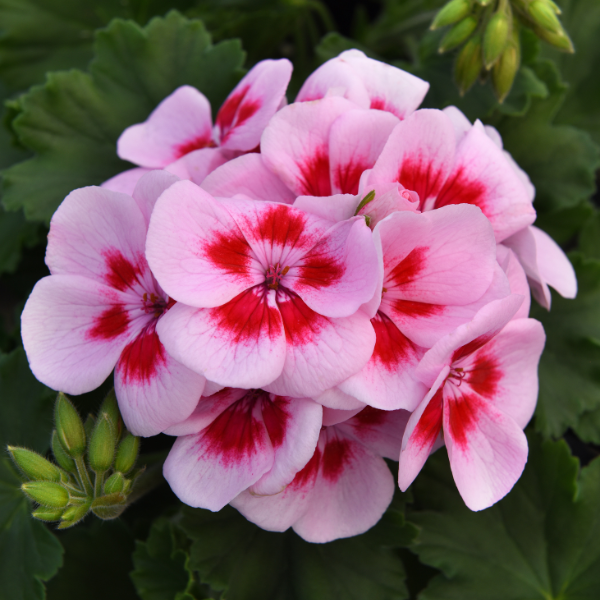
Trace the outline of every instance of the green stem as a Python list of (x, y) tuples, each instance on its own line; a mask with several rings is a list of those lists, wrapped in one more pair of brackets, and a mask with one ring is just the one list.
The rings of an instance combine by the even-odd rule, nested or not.
[(79, 455), (75, 460), (76, 465), (80, 481), (85, 491), (89, 497), (93, 497), (93, 489), (92, 485), (83, 457)]
[(94, 490), (94, 498), (99, 498), (102, 494), (102, 487), (104, 480), (105, 471), (99, 471), (95, 473)]

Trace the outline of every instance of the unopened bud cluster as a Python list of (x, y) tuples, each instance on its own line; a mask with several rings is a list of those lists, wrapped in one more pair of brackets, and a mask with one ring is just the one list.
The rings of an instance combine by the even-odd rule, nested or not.
[(455, 63), (455, 76), (462, 95), (480, 78), (486, 79), (490, 73), (495, 93), (501, 102), (506, 98), (511, 88), (520, 64), (520, 50), (519, 27), (523, 25), (533, 30), (539, 38), (563, 51), (573, 52), (573, 46), (558, 17), (561, 11), (552, 0), (451, 0), (438, 12), (430, 28), (451, 27), (442, 39), (439, 46), (440, 54), (462, 46)]
[(59, 529), (70, 527), (85, 517), (90, 511), (102, 519), (116, 518), (124, 510), (135, 479), (142, 470), (133, 471), (139, 450), (139, 438), (124, 430), (114, 391), (105, 398), (96, 417), (90, 415), (84, 425), (74, 405), (62, 392), (58, 394), (55, 406), (55, 429), (52, 433), (51, 447), (56, 464), (28, 449), (8, 446), (8, 450), (14, 462), (29, 480), (21, 485), (22, 491), (40, 506), (32, 513), (35, 518), (46, 521), (60, 521)]

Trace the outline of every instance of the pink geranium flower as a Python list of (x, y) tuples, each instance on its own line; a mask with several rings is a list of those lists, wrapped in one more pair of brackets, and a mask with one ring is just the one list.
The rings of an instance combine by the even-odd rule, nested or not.
[(219, 384), (231, 387), (262, 388), (277, 394), (301, 397), (311, 397), (336, 384), (363, 367), (372, 353), (375, 336), (369, 317), (358, 308), (373, 296), (377, 281), (378, 261), (370, 230), (360, 216), (336, 225), (284, 204), (246, 200), (217, 200), (190, 182), (179, 182), (162, 194), (152, 214), (147, 243), (147, 258), (157, 279), (171, 297), (182, 303), (173, 307), (157, 326), (160, 338), (170, 352), (190, 368)]
[(284, 531), (290, 527), (307, 541), (321, 543), (362, 533), (377, 523), (392, 500), (395, 486), (392, 475), (382, 457), (396, 459), (409, 413), (405, 411), (385, 412), (368, 407), (349, 419), (339, 423), (336, 417), (321, 430), (314, 453), (303, 469), (299, 471), (288, 486), (279, 494), (262, 497), (252, 493), (251, 489), (242, 493), (230, 503), (247, 518), (267, 530)]
[(172, 175), (157, 171), (146, 175), (140, 181), (132, 197), (98, 187), (83, 188), (70, 193), (54, 214), (51, 222), (46, 259), (51, 275), (40, 280), (33, 289), (22, 315), (22, 337), (32, 371), (38, 379), (53, 389), (79, 394), (95, 389), (108, 377), (115, 366), (115, 388), (121, 411), (128, 429), (137, 435), (153, 435), (186, 418), (194, 409), (205, 385), (204, 377), (188, 369), (167, 352), (156, 334), (157, 325), (173, 303), (153, 277), (144, 255), (148, 218), (158, 195), (178, 179)]
[(162, 101), (145, 122), (128, 127), (121, 135), (116, 145), (119, 157), (141, 167), (126, 171), (105, 182), (102, 186), (130, 194), (141, 175), (151, 169), (165, 168), (179, 177), (200, 183), (212, 170), (240, 153), (253, 151), (259, 146), (261, 134), (270, 119), (285, 101), (285, 92), (291, 76), (292, 66), (287, 59), (261, 61), (252, 68), (231, 93), (220, 108), (213, 127), (210, 102), (201, 92), (190, 86), (182, 86)]
[(417, 376), (431, 388), (408, 421), (400, 455), (399, 484), (403, 492), (416, 477), (433, 448), (443, 440), (446, 445), (455, 482), (466, 505), (474, 511), (489, 507), (508, 493), (520, 476), (527, 460), (527, 443), (523, 429), (533, 414), (538, 392), (537, 366), (546, 339), (541, 324), (533, 319), (512, 319), (523, 297), (512, 295), (504, 299), (492, 302), (481, 309), (470, 323), (461, 326), (438, 342), (423, 358), (417, 370)]

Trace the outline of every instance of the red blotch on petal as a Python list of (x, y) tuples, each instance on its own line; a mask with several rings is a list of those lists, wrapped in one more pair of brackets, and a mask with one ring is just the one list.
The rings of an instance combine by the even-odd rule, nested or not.
[(344, 165), (339, 165), (336, 169), (333, 174), (336, 185), (341, 193), (348, 194), (357, 195), (359, 190), (359, 184), (360, 178), (364, 171), (370, 168), (372, 168), (373, 164), (366, 164), (358, 162), (351, 162)]
[(476, 395), (472, 395), (457, 393), (453, 398), (448, 400), (448, 413), (449, 432), (455, 444), (463, 449), (468, 446), (468, 438), (469, 432), (475, 429), (478, 418), (478, 414), (483, 406), (483, 400)]
[(319, 242), (306, 254), (298, 268), (297, 275), (298, 277), (297, 284), (300, 288), (307, 287), (318, 289), (329, 287), (339, 281), (343, 276), (347, 268), (333, 257), (330, 252), (327, 238)]
[(117, 368), (121, 374), (125, 382), (142, 384), (148, 382), (155, 377), (159, 366), (166, 364), (166, 352), (155, 331), (155, 323), (153, 323), (144, 330), (131, 342), (126, 346), (121, 355)]
[(243, 292), (224, 305), (210, 309), (211, 318), (214, 325), (235, 343), (254, 342), (265, 335), (272, 339), (276, 339), (281, 335), (282, 321), (282, 316), (277, 308), (268, 304), (267, 293), (263, 287), (258, 286)]
[(473, 353), (488, 343), (494, 336), (496, 332), (492, 332), (478, 337), (461, 347), (454, 351), (451, 361), (453, 363)]
[(442, 428), (443, 406), (443, 385), (431, 399), (423, 412), (410, 437), (410, 442), (415, 445), (420, 449), (431, 448), (435, 442)]
[(263, 419), (265, 424), (273, 447), (278, 448), (283, 444), (290, 416), (286, 409), (290, 401), (289, 399), (282, 397), (276, 397), (272, 399), (268, 397), (263, 397), (262, 410)]
[(301, 346), (311, 343), (319, 333), (329, 322), (327, 318), (320, 315), (308, 307), (300, 297), (292, 293), (278, 294), (277, 302), (281, 315), (286, 336), (287, 343), (296, 346)]
[(330, 165), (328, 153), (325, 149), (316, 150), (314, 155), (306, 158), (302, 164), (300, 164), (301, 176), (299, 183), (302, 194), (312, 196), (330, 196), (332, 192), (330, 176)]
[(361, 426), (368, 427), (375, 427), (381, 425), (385, 420), (387, 411), (380, 410), (372, 407), (368, 406), (361, 411), (353, 417)]
[(102, 253), (106, 263), (107, 271), (104, 275), (104, 279), (108, 285), (121, 291), (131, 288), (134, 283), (139, 282), (138, 277), (142, 277), (145, 264), (145, 259), (141, 258), (142, 267), (135, 265), (123, 255), (121, 251), (117, 249), (110, 249)]
[(94, 318), (94, 326), (87, 332), (86, 337), (89, 339), (100, 339), (107, 340), (116, 338), (127, 332), (130, 321), (128, 312), (123, 304), (115, 304), (101, 313), (98, 317)]
[(382, 365), (387, 372), (394, 373), (415, 352), (415, 348), (411, 341), (403, 335), (393, 322), (384, 313), (378, 312), (376, 316), (370, 320), (374, 328), (376, 336), (376, 342), (371, 361), (375, 361)]
[(410, 317), (429, 317), (444, 312), (444, 307), (440, 305), (397, 299), (393, 301), (392, 305), (395, 312)]
[(245, 459), (252, 457), (268, 445), (267, 433), (264, 424), (253, 415), (253, 411), (256, 401), (262, 399), (252, 390), (248, 395), (233, 404), (217, 417), (207, 428), (199, 443), (205, 445), (206, 455), (217, 457), (224, 466), (228, 467), (238, 464)]
[(216, 123), (221, 131), (221, 143), (225, 142), (233, 128), (240, 125), (256, 113), (261, 108), (261, 102), (257, 99), (245, 98), (248, 92), (250, 87), (249, 85), (242, 88), (227, 98), (218, 113)]
[(312, 457), (303, 469), (298, 472), (293, 480), (288, 487), (297, 490), (304, 488), (312, 488), (318, 475), (321, 461), (321, 453), (318, 447), (317, 447)]
[(289, 206), (281, 204), (268, 205), (260, 212), (258, 221), (256, 225), (254, 234), (257, 239), (262, 240), (273, 245), (286, 246), (287, 248), (304, 247), (313, 245), (314, 241), (311, 237), (305, 234), (306, 218), (302, 212)]
[(435, 204), (435, 208), (439, 208), (445, 206), (453, 204), (470, 204), (478, 206), (485, 215), (485, 198), (486, 188), (484, 184), (479, 181), (469, 180), (465, 174), (463, 168), (459, 168), (454, 175), (449, 178), (438, 195)]
[(396, 179), (400, 183), (407, 189), (415, 191), (419, 196), (422, 210), (424, 202), (429, 198), (437, 196), (442, 188), (444, 181), (444, 176), (442, 170), (436, 170), (430, 160), (426, 156), (420, 155), (405, 158), (401, 165)]
[(392, 266), (386, 263), (385, 267), (387, 272), (386, 275), (386, 280), (397, 285), (405, 285), (411, 283), (425, 267), (428, 247), (415, 247), (409, 254), (396, 265)]
[(478, 394), (486, 398), (492, 398), (497, 392), (499, 383), (503, 374), (496, 361), (493, 357), (482, 354), (476, 357), (473, 365), (468, 368), (465, 378), (463, 379), (463, 383), (468, 384), (471, 389)]
[(210, 136), (210, 132), (209, 132), (176, 146), (174, 150), (176, 157), (180, 158), (196, 150), (207, 148), (214, 148), (216, 145)]
[(327, 442), (324, 451), (322, 461), (322, 472), (324, 479), (332, 483), (337, 482), (341, 476), (346, 466), (352, 458), (352, 450), (349, 441), (345, 439), (336, 437), (332, 437)]
[(381, 110), (385, 111), (386, 110), (386, 106), (387, 104), (385, 99), (384, 98), (380, 98), (374, 97), (376, 98), (372, 98), (370, 104), (370, 108), (376, 110)]
[(216, 268), (229, 274), (233, 274), (238, 276), (244, 280), (251, 279), (249, 272), (249, 268), (251, 263), (251, 249), (248, 243), (239, 230), (234, 232), (217, 232), (215, 236), (202, 250), (204, 255)]

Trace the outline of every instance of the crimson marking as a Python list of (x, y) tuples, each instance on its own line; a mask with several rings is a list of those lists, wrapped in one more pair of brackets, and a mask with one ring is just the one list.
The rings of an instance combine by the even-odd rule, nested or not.
[(320, 315), (308, 307), (300, 297), (288, 291), (284, 300), (278, 295), (277, 303), (281, 313), (281, 317), (286, 336), (287, 343), (296, 346), (302, 346), (313, 342), (315, 338), (319, 333), (329, 322), (327, 318)]
[(478, 396), (462, 394), (459, 391), (457, 396), (448, 402), (448, 413), (449, 433), (456, 444), (464, 450), (468, 445), (468, 434), (476, 428), (476, 424), (478, 420), (478, 414), (483, 407), (483, 401)]
[(436, 439), (442, 428), (443, 406), (443, 384), (430, 400), (417, 423), (410, 437), (410, 442), (415, 445), (419, 451), (425, 450), (429, 451), (434, 444)]
[(302, 194), (312, 196), (330, 196), (332, 192), (330, 177), (330, 165), (328, 153), (325, 149), (320, 149), (315, 151), (314, 155), (305, 159), (304, 163), (299, 165), (300, 167), (301, 177), (299, 182)]
[(211, 138), (211, 132), (210, 131), (202, 133), (198, 136), (175, 147), (174, 150), (178, 159), (196, 150), (207, 148), (213, 148), (217, 146)]
[[(133, 263), (123, 255), (121, 251), (117, 249), (112, 249), (101, 252), (105, 259), (108, 270), (103, 276), (108, 285), (121, 291), (125, 290), (132, 287), (135, 282), (139, 283), (138, 277), (143, 275), (143, 269)], [(142, 263), (145, 268), (145, 259), (142, 259)]]
[(439, 208), (445, 206), (453, 204), (470, 204), (478, 206), (486, 215), (485, 198), (486, 188), (484, 184), (479, 181), (469, 180), (464, 172), (464, 168), (460, 167), (452, 177), (447, 180), (443, 188), (439, 193), (435, 202), (435, 208)]
[(143, 384), (148, 382), (156, 376), (159, 366), (166, 364), (167, 357), (166, 352), (155, 331), (155, 321), (151, 325), (144, 330), (131, 342), (125, 347), (121, 355), (117, 368), (122, 377), (124, 382)]
[(87, 332), (86, 337), (89, 339), (102, 339), (106, 340), (113, 339), (118, 337), (127, 331), (130, 321), (128, 313), (124, 305), (119, 303), (112, 306), (102, 312), (99, 316), (94, 318), (94, 326)]
[(352, 459), (352, 449), (349, 441), (335, 437), (328, 440), (323, 454), (322, 467), (322, 472), (324, 479), (332, 483), (338, 482), (345, 468)]
[(290, 402), (289, 399), (282, 397), (276, 397), (271, 400), (266, 393), (262, 400), (262, 414), (273, 448), (278, 448), (283, 444), (289, 421), (291, 417), (290, 413), (286, 410)]
[(414, 156), (405, 157), (399, 169), (396, 180), (403, 185), (407, 189), (415, 191), (419, 195), (422, 211), (424, 203), (428, 198), (437, 196), (442, 188), (444, 181), (444, 174), (442, 170), (436, 170), (433, 164), (428, 157), (419, 154)]
[(375, 317), (370, 320), (374, 328), (376, 336), (376, 343), (371, 360), (380, 363), (386, 371), (393, 373), (397, 372), (399, 366), (410, 362), (410, 359), (414, 357), (416, 350), (411, 341), (405, 337), (392, 321), (385, 314), (378, 312)]

